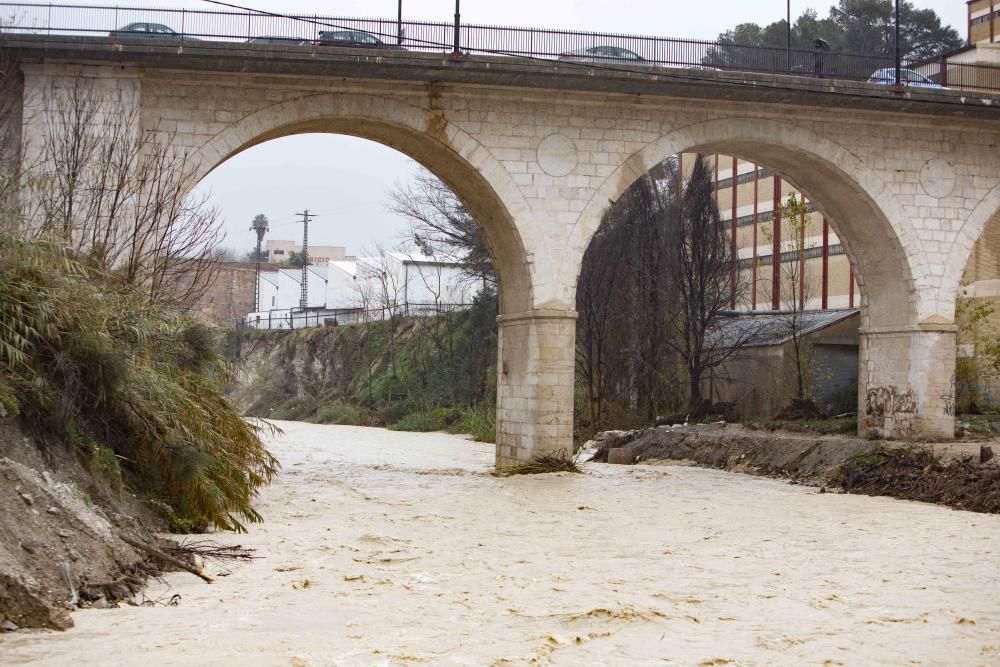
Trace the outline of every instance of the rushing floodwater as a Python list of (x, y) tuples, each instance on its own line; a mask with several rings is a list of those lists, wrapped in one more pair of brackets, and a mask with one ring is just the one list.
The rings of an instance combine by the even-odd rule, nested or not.
[(146, 592), (152, 598), (180, 594), (180, 605), (83, 611), (74, 615), (77, 627), (67, 632), (21, 632), (0, 637), (0, 663), (62, 665), (552, 665), (1000, 664), (1000, 518), (896, 500), (828, 494), (771, 480), (694, 468), (591, 465), (588, 475), (552, 475), (501, 479), (488, 476), (494, 448), (443, 434), (411, 434), (359, 428), (280, 423), (286, 433), (273, 443), (285, 470), (257, 503), (267, 522), (242, 536), (224, 534), (218, 539), (254, 547), (262, 558), (249, 564), (208, 565), (209, 574), (231, 571), (211, 586), (185, 573), (172, 574)]

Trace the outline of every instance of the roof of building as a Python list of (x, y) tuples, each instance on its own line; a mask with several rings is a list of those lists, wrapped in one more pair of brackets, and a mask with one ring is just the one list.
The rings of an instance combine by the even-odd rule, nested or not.
[[(785, 344), (793, 338), (789, 312), (766, 311), (741, 313), (724, 317), (720, 322), (717, 328), (724, 337), (742, 342), (745, 347), (759, 347)], [(800, 335), (808, 335), (859, 314), (859, 308), (803, 312), (799, 327)]]
[(357, 269), (357, 262), (353, 260), (342, 260), (338, 261), (330, 261), (328, 264), (329, 269), (337, 269), (351, 276), (355, 276)]
[(279, 269), (278, 273), (286, 276), (297, 282), (301, 282), (301, 269), (299, 268), (287, 269), (283, 268)]
[(325, 280), (327, 279), (328, 271), (328, 267), (321, 265), (309, 265), (308, 268), (309, 272), (314, 274), (320, 277)]

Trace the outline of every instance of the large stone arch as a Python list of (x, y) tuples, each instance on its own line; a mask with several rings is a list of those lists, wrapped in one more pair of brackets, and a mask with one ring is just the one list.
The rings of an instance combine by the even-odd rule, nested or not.
[(954, 409), (955, 327), (950, 317), (942, 317), (939, 302), (940, 279), (929, 272), (930, 263), (905, 211), (885, 182), (854, 153), (813, 131), (788, 122), (751, 117), (733, 117), (690, 124), (652, 142), (626, 159), (597, 189), (580, 216), (568, 242), (569, 251), (560, 269), (560, 283), (574, 289), (586, 248), (597, 229), (604, 209), (650, 168), (671, 155), (694, 152), (728, 154), (763, 164), (781, 174), (794, 174), (793, 183), (807, 194), (835, 227), (862, 284), (862, 324), (859, 357), (859, 432), (894, 438), (950, 438), (954, 436)]
[(942, 309), (953, 308), (961, 290), (963, 277), (976, 245), (990, 224), (1000, 224), (1000, 184), (991, 190), (979, 203), (963, 224), (950, 250), (940, 286), (940, 299)]
[(507, 172), (485, 147), (463, 130), (447, 122), (444, 116), (391, 98), (346, 93), (342, 94), (313, 94), (275, 104), (243, 117), (199, 147), (193, 154), (194, 176), (199, 181), (219, 165), (240, 152), (269, 140), (302, 133), (336, 133), (372, 140), (400, 151), (424, 165), (452, 189), (482, 226), (500, 281), (501, 313), (516, 313), (531, 310), (532, 286), (527, 254), (515, 221), (528, 218), (528, 205)]
[(815, 132), (786, 122), (748, 117), (717, 119), (681, 127), (630, 156), (599, 187), (578, 220), (570, 241), (570, 250), (561, 269), (563, 279), (575, 287), (583, 254), (599, 225), (604, 209), (649, 169), (673, 154), (696, 152), (725, 154), (760, 163), (782, 174), (794, 174), (793, 184), (809, 195), (819, 209), (833, 224), (853, 265), (858, 268), (858, 279), (867, 308), (863, 322), (874, 327), (913, 325), (934, 314), (933, 309), (917, 298), (923, 288), (936, 288), (936, 282), (924, 270), (928, 265), (918, 238), (905, 221), (909, 218), (885, 183), (854, 154)]

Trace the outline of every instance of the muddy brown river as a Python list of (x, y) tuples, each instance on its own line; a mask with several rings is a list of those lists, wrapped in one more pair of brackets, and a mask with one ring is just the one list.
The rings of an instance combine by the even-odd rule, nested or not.
[(273, 445), (285, 469), (257, 503), (267, 522), (251, 527), (249, 535), (218, 534), (218, 540), (252, 546), (262, 558), (247, 564), (208, 564), (217, 581), (211, 586), (186, 573), (171, 574), (145, 591), (148, 598), (164, 601), (179, 594), (179, 604), (76, 612), (76, 627), (68, 632), (24, 631), (0, 637), (0, 665), (529, 665), (1000, 665), (1000, 518), (890, 499), (828, 494), (778, 481), (690, 467), (587, 465), (588, 474), (503, 478), (489, 476), (494, 447), (452, 436), (285, 422)]

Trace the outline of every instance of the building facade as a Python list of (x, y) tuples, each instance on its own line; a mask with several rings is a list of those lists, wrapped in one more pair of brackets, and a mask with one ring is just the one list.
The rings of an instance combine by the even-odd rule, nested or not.
[[(807, 310), (848, 309), (860, 306), (860, 290), (849, 260), (832, 224), (798, 188), (763, 165), (730, 156), (708, 155), (707, 159), (711, 167), (720, 215), (735, 240), (737, 259), (734, 275), (741, 286), (732, 305), (733, 309), (760, 311), (788, 310), (801, 298)], [(792, 194), (804, 209), (798, 221), (790, 221), (784, 209)], [(696, 157), (693, 153), (680, 156), (681, 173), (688, 177)], [(781, 261), (775, 264), (774, 256), (779, 256)], [(788, 265), (801, 262), (801, 267)]]
[(1000, 3), (996, 0), (971, 0), (967, 1), (968, 9), (968, 41), (970, 45), (989, 44), (1000, 42)]
[[(288, 261), (292, 253), (302, 253), (302, 244), (289, 240), (272, 239), (265, 242), (266, 260), (271, 263), (279, 263)], [(309, 245), (309, 264), (324, 265), (331, 261), (338, 261), (346, 259), (346, 247), (336, 246)]]

